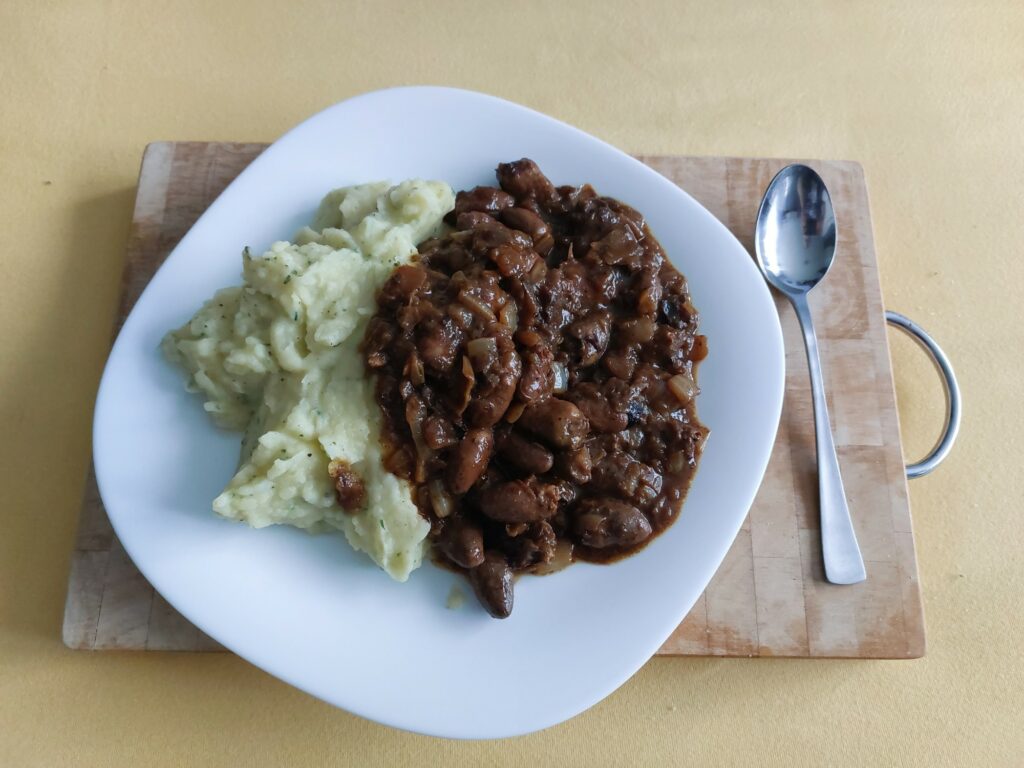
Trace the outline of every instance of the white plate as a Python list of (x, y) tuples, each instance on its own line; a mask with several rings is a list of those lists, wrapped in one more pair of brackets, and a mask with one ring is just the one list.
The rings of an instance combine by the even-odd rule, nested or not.
[[(114, 344), (99, 390), (94, 427), (95, 474), (111, 521), (130, 557), (161, 595), (202, 630), (248, 661), (323, 700), (382, 723), (434, 735), (470, 738), (511, 736), (551, 726), (584, 710), (612, 692), (649, 659), (694, 604), (732, 543), (759, 486), (776, 433), (783, 393), (783, 347), (778, 319), (766, 285), (746, 251), (718, 220), (668, 180), (621, 152), (563, 123), (511, 103), (471, 92), (427, 87), (379, 91), (332, 106), (289, 132), (252, 163), (195, 224), (147, 287)], [(506, 621), (491, 620), (470, 598), (461, 610), (446, 610), (445, 600), (455, 575), (425, 565), (404, 584), (395, 583), (336, 535), (313, 537), (289, 528), (255, 530), (215, 517), (209, 504), (234, 471), (240, 437), (212, 428), (197, 398), (184, 393), (182, 377), (157, 351), (163, 333), (185, 321), (215, 289), (240, 282), (241, 247), (263, 248), (308, 222), (321, 196), (332, 187), (380, 179), (430, 178), (447, 180), (456, 190), (493, 181), (497, 162), (531, 156), (557, 184), (587, 183), (640, 209), (676, 266), (687, 276), (711, 353), (700, 369), (699, 414), (712, 433), (681, 517), (673, 527), (636, 556), (611, 566), (576, 565), (557, 575), (518, 581), (514, 614)]]

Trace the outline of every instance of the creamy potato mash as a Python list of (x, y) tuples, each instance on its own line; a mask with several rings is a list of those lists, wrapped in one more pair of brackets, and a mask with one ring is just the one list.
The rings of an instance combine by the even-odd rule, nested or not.
[[(451, 188), (444, 183), (413, 180), (391, 187), (384, 182), (337, 189), (325, 197), (311, 226), (303, 229), (292, 242), (276, 242), (265, 254), (243, 253), (243, 285), (220, 290), (183, 327), (168, 334), (162, 345), (166, 355), (189, 373), (188, 388), (203, 395), (205, 409), (219, 426), (243, 432), (240, 468), (212, 505), (217, 514), (258, 527), (283, 523), (309, 530), (341, 529), (353, 547), (366, 553), (395, 579), (404, 580), (421, 562), (429, 527), (413, 503), (409, 484), (388, 472), (381, 463), (380, 434), (382, 419), (359, 350), (368, 320), (376, 310), (375, 293), (397, 265), (407, 262), (420, 242), (436, 233), (455, 200)], [(365, 503), (353, 513), (344, 511), (337, 502), (327, 464), (337, 460), (349, 463), (365, 484)]]

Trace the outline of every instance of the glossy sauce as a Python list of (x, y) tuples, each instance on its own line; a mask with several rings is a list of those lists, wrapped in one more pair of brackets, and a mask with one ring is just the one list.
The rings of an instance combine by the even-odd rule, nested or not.
[(507, 616), (512, 607), (512, 574), (549, 571), (574, 559), (607, 563), (635, 553), (675, 521), (693, 477), (707, 432), (696, 415), (696, 366), (708, 353), (686, 285), (637, 211), (614, 199), (599, 196), (590, 186), (555, 188), (530, 160), (499, 165), (499, 187), (481, 187), (459, 193), (449, 220), (454, 232), (421, 244), (418, 262), (397, 269), (382, 290), (362, 348), (384, 418), (384, 452), (387, 469), (415, 484), (417, 505), (431, 524), (436, 557), (468, 576), (484, 606), (496, 617)]

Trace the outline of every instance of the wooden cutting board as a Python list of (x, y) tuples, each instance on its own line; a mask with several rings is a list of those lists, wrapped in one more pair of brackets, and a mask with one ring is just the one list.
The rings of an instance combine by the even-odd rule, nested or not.
[[(839, 224), (839, 256), (827, 280), (810, 296), (819, 334), (830, 409), (848, 498), (868, 572), (868, 581), (851, 587), (825, 583), (820, 552), (812, 405), (801, 337), (794, 313), (783, 299), (776, 297), (786, 344), (786, 392), (778, 435), (762, 487), (737, 538), (707, 590), (659, 652), (664, 655), (915, 658), (925, 653), (925, 629), (891, 369), (865, 179), (856, 162), (809, 162), (830, 186)], [(63, 631), (65, 644), (74, 649), (173, 650), (224, 650), (185, 620), (152, 589), (130, 561), (111, 528), (90, 471), (73, 558)], [(215, 197), (266, 147), (261, 144), (180, 142), (149, 144), (143, 159), (125, 267), (118, 328), (160, 263)], [(751, 252), (753, 223), (763, 189), (787, 160), (645, 156), (640, 159), (687, 190), (723, 222)]]

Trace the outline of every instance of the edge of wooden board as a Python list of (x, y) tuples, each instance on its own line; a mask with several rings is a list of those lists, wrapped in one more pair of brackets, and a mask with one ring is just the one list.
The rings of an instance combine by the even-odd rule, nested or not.
[[(131, 306), (152, 275), (137, 275), (135, 268), (147, 236), (155, 226), (158, 232), (171, 177), (175, 153), (183, 148), (252, 153), (252, 160), (268, 145), (250, 142), (154, 142), (145, 146), (139, 176), (141, 182), (144, 173), (153, 173), (160, 183), (143, 190), (139, 184), (127, 246), (118, 311), (114, 325), (115, 335)], [(159, 650), (159, 644), (151, 647), (148, 642), (142, 647), (132, 644), (133, 634), (130, 627), (125, 642), (109, 645), (83, 644), (81, 629), (75, 624), (82, 621), (78, 605), (73, 604), (71, 590), (77, 578), (89, 578), (89, 574), (111, 567), (111, 558), (120, 561), (112, 550), (105, 552), (80, 548), (81, 530), (73, 555), (63, 629), (64, 642), (69, 648), (84, 649), (119, 648), (133, 650)], [(905, 633), (908, 645), (906, 655), (785, 655), (776, 658), (857, 658), (896, 659), (917, 658), (925, 654), (926, 644), (923, 605), (918, 576), (912, 529), (907, 531), (910, 561), (914, 565), (913, 588), (903, 597), (915, 600), (915, 605), (904, 605), (904, 614), (908, 608), (920, 617), (921, 624), (918, 632), (908, 629)], [(866, 174), (862, 165), (855, 161), (804, 161), (811, 165), (825, 165), (843, 169), (857, 176), (864, 198), (863, 202), (870, 236), (870, 255), (875, 267), (874, 285), (870, 286), (881, 297), (881, 284), (874, 244), (874, 223), (871, 216)], [(761, 162), (780, 166), (791, 161), (772, 158), (705, 157), (687, 158), (693, 160), (739, 162)], [(168, 610), (173, 612), (143, 579), (144, 588), (150, 591), (148, 621)], [(742, 654), (699, 653), (660, 650), (659, 655), (670, 656), (773, 657), (765, 653)], [(895, 389), (889, 343), (886, 335), (883, 340), (886, 368), (880, 372), (888, 375), (888, 387), (895, 404)], [(203, 636), (192, 640), (196, 647), (172, 649), (193, 652), (225, 649)], [(90, 470), (79, 526), (85, 525), (94, 479)], [(644, 155), (640, 159), (663, 160), (676, 156)], [(96, 623), (100, 619), (98, 605)], [(897, 435), (899, 429), (897, 410)]]

